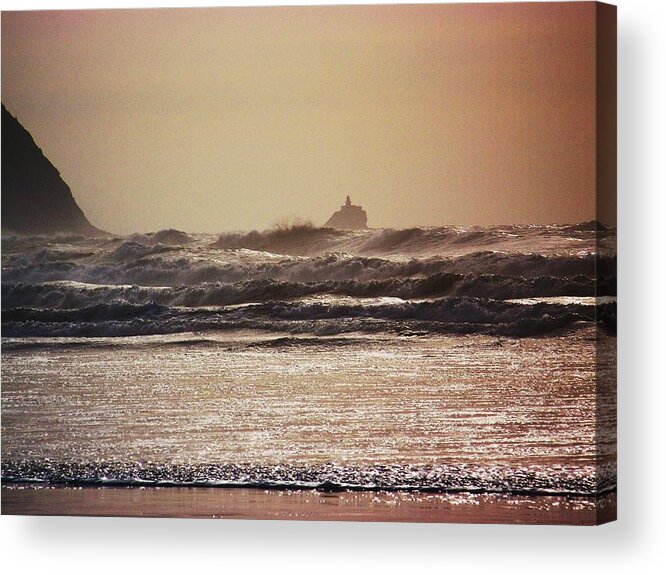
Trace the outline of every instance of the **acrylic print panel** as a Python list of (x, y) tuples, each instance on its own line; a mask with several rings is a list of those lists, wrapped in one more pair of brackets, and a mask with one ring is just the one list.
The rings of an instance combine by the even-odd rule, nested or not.
[(615, 262), (615, 9), (607, 4), (583, 3), (482, 4), (4, 12), (2, 18), (2, 510), (10, 514), (103, 515), (552, 524), (595, 524), (615, 519)]

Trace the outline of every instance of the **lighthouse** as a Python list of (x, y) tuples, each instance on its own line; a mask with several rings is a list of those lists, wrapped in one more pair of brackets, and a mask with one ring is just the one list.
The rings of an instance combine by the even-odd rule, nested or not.
[(345, 204), (341, 206), (340, 210), (334, 213), (324, 225), (324, 227), (328, 227), (340, 229), (367, 229), (367, 214), (360, 205), (353, 205), (351, 201), (350, 195), (347, 194)]

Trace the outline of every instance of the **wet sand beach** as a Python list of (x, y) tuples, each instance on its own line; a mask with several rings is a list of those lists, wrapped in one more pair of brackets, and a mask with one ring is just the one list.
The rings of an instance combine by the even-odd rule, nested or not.
[(596, 502), (590, 497), (508, 495), (504, 494), (432, 493), (354, 491), (326, 492), (311, 490), (271, 490), (244, 488), (154, 487), (145, 488), (37, 486), (25, 484), (2, 486), (2, 513), (17, 515), (54, 515), (255, 519), (370, 521), (584, 525), (598, 525), (615, 517), (616, 497), (614, 493), (603, 496)]

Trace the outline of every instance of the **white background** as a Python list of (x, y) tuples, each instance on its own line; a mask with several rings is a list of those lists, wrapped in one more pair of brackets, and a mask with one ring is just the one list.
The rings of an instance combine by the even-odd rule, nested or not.
[[(662, 0), (618, 0), (619, 30), (619, 414), (619, 522), (596, 528), (523, 526), (321, 523), (274, 521), (0, 517), (0, 545), (5, 573), (109, 573), (130, 572), (183, 573), (203, 571), (254, 573), (334, 573), (488, 572), (510, 573), (664, 573), (666, 566), (664, 535), (666, 435), (661, 412), (666, 409), (664, 365), (664, 241), (666, 221), (664, 206), (666, 159), (666, 53), (665, 4)], [(136, 2), (86, 1), (0, 1), (1, 9), (219, 5), (225, 1), (180, 1), (140, 0)], [(262, 2), (241, 1), (236, 4), (258, 4)]]

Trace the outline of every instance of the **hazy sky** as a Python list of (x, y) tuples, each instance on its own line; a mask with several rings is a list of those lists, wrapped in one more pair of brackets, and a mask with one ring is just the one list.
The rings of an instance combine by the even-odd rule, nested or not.
[(2, 99), (59, 170), (92, 223), (111, 232), (149, 231), (171, 227), (192, 231), (264, 229), (282, 218), (303, 218), (321, 225), (348, 195), (367, 210), (371, 227), (404, 227), (418, 225), (571, 222), (594, 219), (594, 97), (594, 3), (544, 4), (302, 7), (42, 12), (2, 13)]

